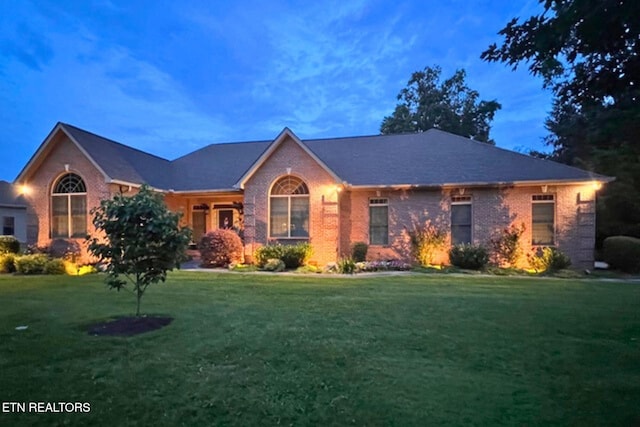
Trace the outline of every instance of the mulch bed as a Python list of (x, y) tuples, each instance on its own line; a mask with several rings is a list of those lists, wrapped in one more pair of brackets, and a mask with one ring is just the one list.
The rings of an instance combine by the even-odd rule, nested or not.
[(122, 317), (112, 320), (89, 325), (88, 332), (90, 335), (105, 336), (132, 336), (159, 329), (168, 325), (172, 322), (173, 318), (169, 317), (151, 316), (141, 316), (139, 317), (132, 316), (128, 317)]

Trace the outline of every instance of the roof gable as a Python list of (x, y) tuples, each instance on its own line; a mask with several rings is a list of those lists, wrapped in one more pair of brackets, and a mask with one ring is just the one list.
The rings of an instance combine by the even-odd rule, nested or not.
[(16, 182), (23, 182), (29, 178), (34, 169), (35, 169), (43, 162), (47, 155), (53, 148), (54, 144), (59, 140), (58, 138), (62, 132), (80, 151), (105, 178), (108, 181), (109, 177), (106, 173), (91, 156), (65, 128), (63, 124), (59, 122), (56, 125), (41, 144), (15, 179)]
[(243, 189), (245, 184), (276, 150), (287, 138), (291, 139), (337, 182), (342, 182), (343, 180), (320, 158), (301, 141), (289, 128), (285, 127), (269, 146), (262, 154), (241, 177), (236, 183), (235, 187)]
[(171, 174), (167, 173), (170, 166), (170, 161), (109, 139), (100, 136), (68, 124), (61, 124), (62, 128), (70, 137), (104, 174), (108, 181), (114, 181), (135, 184), (145, 183), (158, 188), (166, 188), (171, 182)]

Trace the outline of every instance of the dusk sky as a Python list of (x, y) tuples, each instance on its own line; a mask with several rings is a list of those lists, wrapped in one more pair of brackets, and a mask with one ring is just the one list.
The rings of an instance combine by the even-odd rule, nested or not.
[(540, 9), (537, 1), (490, 0), (410, 1), (171, 1), (34, 1), (0, 0), (0, 178), (11, 182), (59, 120), (171, 160), (210, 143), (273, 139), (286, 125), (301, 138), (334, 137), (378, 134), (382, 119), (393, 112), (399, 93), (413, 72), (435, 64), (443, 68), (443, 77), (450, 77), (457, 68), (466, 69), (468, 86), (479, 91), (481, 100), (495, 99), (503, 105), (495, 118), (491, 134), (498, 146), (520, 151), (543, 150), (544, 120), (551, 107), (551, 94), (542, 89), (542, 81), (529, 75), (525, 67), (515, 72), (505, 65), (481, 62), (480, 53), (500, 37), (496, 34), (513, 17), (527, 18)]

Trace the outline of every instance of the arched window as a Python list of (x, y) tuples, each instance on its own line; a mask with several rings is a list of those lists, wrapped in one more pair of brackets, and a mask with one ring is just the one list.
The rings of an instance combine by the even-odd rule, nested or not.
[(87, 219), (86, 188), (85, 184), (81, 177), (72, 173), (68, 173), (59, 178), (57, 182), (53, 186), (51, 198), (51, 238), (60, 238), (85, 237), (87, 229)]
[(299, 178), (291, 175), (281, 178), (273, 185), (270, 196), (270, 211), (269, 215), (270, 225), (270, 237), (275, 238), (309, 238), (309, 191), (307, 185)]

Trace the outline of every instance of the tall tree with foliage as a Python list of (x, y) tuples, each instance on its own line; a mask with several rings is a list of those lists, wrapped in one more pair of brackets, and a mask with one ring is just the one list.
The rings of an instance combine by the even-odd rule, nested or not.
[(100, 206), (91, 210), (95, 229), (104, 235), (89, 238), (89, 251), (106, 264), (107, 277), (106, 282), (109, 287), (120, 290), (130, 283), (137, 298), (136, 316), (140, 316), (140, 302), (148, 286), (166, 280), (167, 272), (178, 266), (183, 259), (191, 234), (190, 230), (179, 225), (180, 214), (173, 213), (167, 209), (160, 195), (153, 192), (148, 186), (143, 185), (137, 194), (130, 196), (118, 194), (111, 199), (101, 201)]
[(608, 185), (598, 202), (598, 231), (600, 239), (607, 235), (616, 234), (640, 235), (640, 110), (640, 3), (636, 0), (540, 0), (542, 11), (522, 22), (515, 17), (499, 33), (503, 38), (502, 45), (492, 44), (481, 56), (484, 60), (503, 62), (515, 68), (525, 63), (532, 74), (543, 78), (544, 85), (555, 93), (554, 106), (545, 126), (551, 133), (545, 141), (553, 148), (550, 158), (616, 177), (616, 181)]
[(440, 82), (441, 68), (435, 65), (413, 73), (406, 88), (402, 89), (397, 98), (400, 102), (396, 107), (393, 114), (384, 118), (381, 127), (381, 134), (391, 134), (407, 132), (421, 132), (434, 128), (439, 129), (486, 143), (496, 144), (489, 136), (490, 124), (494, 117), (495, 113), (502, 106), (495, 100), (489, 101), (479, 100), (479, 93), (469, 88), (465, 82), (466, 74), (464, 70), (457, 70), (452, 77)]

